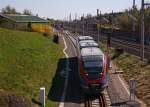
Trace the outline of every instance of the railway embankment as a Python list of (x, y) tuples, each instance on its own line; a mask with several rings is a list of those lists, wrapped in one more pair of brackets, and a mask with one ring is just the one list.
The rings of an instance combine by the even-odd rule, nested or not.
[[(137, 83), (136, 90), (136, 96), (145, 103), (147, 104), (147, 107), (149, 107), (150, 105), (150, 83), (149, 85), (150, 81), (150, 77), (149, 79), (150, 73), (150, 64), (149, 62), (145, 62), (141, 61), (142, 60), (138, 57), (124, 52), (122, 52), (119, 54), (117, 53), (116, 55), (116, 52), (114, 48), (110, 48), (109, 53), (110, 51), (110, 56), (111, 60), (116, 67), (117, 65), (117, 70), (119, 71), (123, 71), (122, 75), (128, 84), (129, 84), (129, 80), (131, 79), (135, 79)], [(107, 48), (105, 44), (100, 44), (104, 51), (107, 52)]]
[[(63, 52), (63, 48), (61, 45), (57, 44), (52, 41), (53, 38), (52, 35), (47, 37), (44, 36), (40, 33), (31, 32), (27, 32), (11, 30), (0, 28), (0, 107), (7, 107), (11, 106), (20, 107), (30, 107), (32, 103), (34, 105), (39, 104), (39, 93), (40, 87), (45, 87), (46, 91), (46, 104), (47, 106), (51, 106), (53, 107), (58, 106), (58, 103), (50, 98), (50, 95), (56, 96), (60, 97), (61, 93), (61, 85), (63, 88), (63, 84), (64, 78), (61, 77), (59, 71), (60, 71), (59, 66), (61, 66), (63, 62), (61, 60), (64, 56)], [(55, 91), (51, 90), (54, 89)]]

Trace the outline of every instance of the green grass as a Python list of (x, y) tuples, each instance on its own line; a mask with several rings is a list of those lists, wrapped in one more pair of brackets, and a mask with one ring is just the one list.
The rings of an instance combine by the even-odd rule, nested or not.
[[(44, 86), (46, 89), (46, 94), (47, 96), (52, 85), (52, 79), (54, 78), (55, 74), (55, 73), (59, 59), (63, 57), (62, 47), (59, 45), (52, 42), (52, 37), (47, 38), (38, 33), (29, 32), (25, 32), (9, 30), (0, 28), (0, 81), (0, 90), (4, 90), (6, 92), (10, 92), (14, 93), (17, 95), (27, 96), (31, 101), (32, 98), (38, 100), (39, 92), (40, 87)], [(47, 105), (56, 106), (57, 104), (58, 103), (47, 100)], [(62, 81), (65, 79), (59, 78), (58, 80)], [(62, 84), (64, 83), (59, 83)]]

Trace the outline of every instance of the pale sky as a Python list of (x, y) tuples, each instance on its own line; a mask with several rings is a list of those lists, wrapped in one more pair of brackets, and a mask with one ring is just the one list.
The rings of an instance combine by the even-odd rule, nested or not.
[[(112, 11), (112, 10), (115, 12), (122, 11), (126, 9), (128, 9), (132, 7), (132, 4), (133, 0), (0, 0), (0, 9), (1, 9), (6, 6), (9, 5), (16, 8), (19, 12), (21, 12), (25, 9), (27, 9), (31, 10), (33, 14), (37, 14), (42, 17), (47, 17), (57, 19), (63, 19), (69, 16), (70, 12), (72, 14), (72, 18), (74, 18), (75, 14), (76, 13), (78, 17), (79, 17), (84, 14), (86, 14), (85, 15), (89, 13), (93, 15), (96, 15), (96, 9), (99, 9), (103, 12), (101, 13), (108, 13)], [(141, 4), (141, 0), (136, 0), (136, 4), (140, 9)]]

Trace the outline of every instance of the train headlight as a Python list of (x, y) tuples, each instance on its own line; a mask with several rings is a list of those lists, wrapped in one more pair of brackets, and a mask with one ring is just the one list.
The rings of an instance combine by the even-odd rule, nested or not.
[(87, 82), (88, 78), (88, 73), (84, 73), (83, 76), (84, 80), (86, 80)]

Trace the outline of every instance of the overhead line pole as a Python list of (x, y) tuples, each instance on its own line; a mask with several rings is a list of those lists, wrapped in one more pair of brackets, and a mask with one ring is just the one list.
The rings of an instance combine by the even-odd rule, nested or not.
[(101, 32), (102, 22), (101, 18), (102, 20), (102, 15), (100, 10), (99, 21), (100, 24), (99, 29), (100, 27), (99, 31)]
[(112, 30), (111, 33), (113, 33), (113, 25), (114, 27), (113, 20), (113, 9), (112, 11), (111, 22), (112, 25), (111, 30)]
[(146, 6), (150, 5), (150, 3), (144, 3), (144, 0), (142, 0), (141, 7), (141, 44), (140, 42), (141, 46), (141, 58), (144, 62), (145, 55), (144, 54), (145, 43), (144, 45), (145, 39), (145, 31), (144, 18), (144, 6), (148, 5)]
[(144, 23), (144, 0), (142, 0), (141, 9), (141, 16), (142, 14), (141, 19), (141, 59), (144, 60), (144, 31), (145, 33), (144, 28), (145, 30)]
[(84, 30), (84, 13), (83, 15), (83, 37), (85, 33)]
[[(133, 7), (132, 13), (133, 11), (133, 16), (134, 16), (135, 4), (135, 0), (133, 0), (133, 6), (132, 9)], [(132, 28), (134, 32), (135, 30), (135, 21), (133, 20), (132, 19), (133, 23), (133, 28)]]
[(75, 32), (77, 35), (77, 12), (75, 15)]
[(70, 28), (70, 33), (71, 31), (71, 14), (70, 12), (69, 18)]
[(98, 32), (97, 37), (98, 43), (99, 41), (99, 27), (100, 29), (99, 21), (100, 23), (99, 18), (99, 9), (97, 9), (97, 32), (98, 30), (97, 34)]

